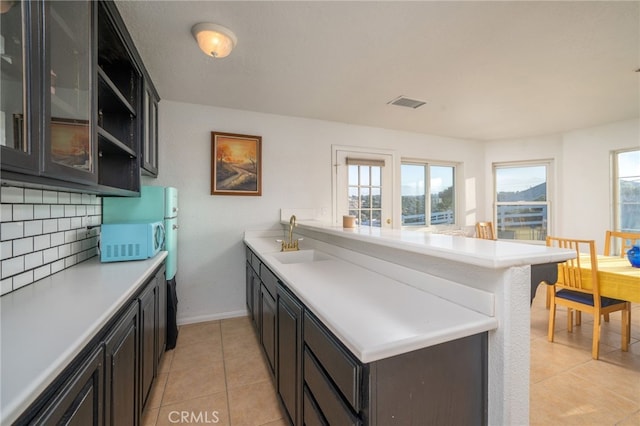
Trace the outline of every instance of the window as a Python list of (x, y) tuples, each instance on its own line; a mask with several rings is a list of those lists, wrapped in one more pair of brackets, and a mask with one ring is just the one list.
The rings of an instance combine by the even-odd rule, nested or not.
[(615, 199), (614, 206), (614, 227), (618, 230), (630, 232), (640, 232), (640, 150), (631, 150), (629, 151), (621, 151), (614, 153), (614, 195)]
[(455, 167), (450, 165), (440, 165), (416, 162), (406, 162), (401, 165), (402, 226), (424, 226), (448, 224), (455, 224), (455, 206)]
[(358, 225), (379, 228), (392, 228), (393, 208), (393, 172), (394, 156), (392, 152), (365, 148), (332, 146), (335, 170), (334, 181), (334, 202), (335, 210), (334, 217), (337, 224), (342, 224), (342, 216), (347, 214), (356, 216)]
[(381, 227), (382, 221), (381, 187), (382, 183), (382, 170), (385, 161), (377, 162), (347, 158), (348, 172), (348, 181), (349, 215), (356, 216), (357, 223), (362, 226)]
[(498, 239), (531, 240), (545, 240), (549, 226), (549, 202), (548, 189), (550, 162), (521, 164), (495, 164), (494, 167), (496, 215), (495, 220)]

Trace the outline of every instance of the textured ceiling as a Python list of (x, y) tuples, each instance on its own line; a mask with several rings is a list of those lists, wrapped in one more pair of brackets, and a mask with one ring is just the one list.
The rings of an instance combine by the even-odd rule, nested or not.
[[(549, 1), (515, 2), (448, 1), (444, 2), (370, 2), (116, 1), (119, 8), (162, 99), (333, 121), (478, 140), (507, 139), (554, 133), (608, 123), (640, 116), (640, 54), (640, 2), (553, 2)], [(214, 22), (231, 28), (238, 37), (238, 44), (229, 57), (216, 60), (206, 56), (198, 49), (189, 29), (198, 22)], [(416, 110), (386, 104), (401, 94), (428, 102)]]

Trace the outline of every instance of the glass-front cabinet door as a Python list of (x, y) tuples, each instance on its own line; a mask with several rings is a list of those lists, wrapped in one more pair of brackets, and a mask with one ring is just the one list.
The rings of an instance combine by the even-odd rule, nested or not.
[(97, 182), (96, 163), (97, 151), (93, 115), (95, 109), (93, 68), (96, 44), (93, 30), (96, 20), (96, 12), (93, 1), (51, 1), (45, 2), (44, 27), (45, 34), (44, 79), (45, 102), (44, 121), (44, 151), (43, 174), (60, 179), (81, 182)]
[(38, 67), (38, 55), (28, 55), (34, 51), (33, 42), (37, 37), (36, 13), (37, 3), (29, 1), (0, 1), (0, 147), (3, 169), (30, 174), (37, 174), (39, 154), (38, 128), (33, 117), (38, 115), (38, 102), (34, 102), (35, 89), (33, 80), (34, 72)]

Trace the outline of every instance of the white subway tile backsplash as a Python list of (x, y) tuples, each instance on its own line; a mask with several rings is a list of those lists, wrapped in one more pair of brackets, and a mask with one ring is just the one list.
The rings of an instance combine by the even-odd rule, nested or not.
[(43, 265), (43, 255), (41, 251), (33, 253), (31, 253), (26, 255), (24, 259), (24, 266), (25, 270), (35, 269), (36, 268)]
[(43, 201), (43, 190), (29, 189), (28, 188), (24, 190), (24, 198), (26, 203), (42, 203)]
[(47, 190), (43, 191), (43, 203), (48, 204), (57, 204), (58, 200), (58, 195), (56, 191), (45, 191)]
[(8, 258), (13, 257), (13, 243), (10, 239), (9, 241), (4, 241), (0, 243), (0, 260), (3, 260)]
[(67, 268), (72, 266), (76, 264), (77, 262), (77, 256), (75, 255), (71, 255), (73, 256), (66, 257), (64, 260), (64, 267)]
[(50, 234), (42, 234), (44, 235), (35, 236), (34, 239), (34, 251), (43, 250), (49, 248), (51, 245), (51, 238)]
[(6, 187), (4, 186), (0, 188), (0, 202), (5, 203), (24, 203), (24, 189), (15, 187)]
[(0, 281), (0, 295), (3, 295), (12, 291), (13, 289), (13, 280), (12, 278), (8, 278)]
[(71, 204), (81, 204), (82, 202), (82, 194), (78, 193), (72, 193), (70, 194)]
[(0, 207), (0, 221), (5, 222), (12, 221), (13, 219), (13, 215), (12, 213), (13, 209), (13, 205), (9, 204), (1, 204)]
[(64, 205), (51, 205), (51, 216), (49, 217), (56, 218), (64, 217)]
[(37, 219), (49, 219), (51, 216), (50, 212), (51, 210), (50, 205), (44, 204), (40, 205), (34, 205), (34, 218)]
[(69, 231), (65, 231), (64, 234), (64, 239), (65, 243), (70, 243), (76, 241), (77, 230), (71, 230)]
[(83, 227), (82, 222), (82, 217), (72, 217), (71, 220), (71, 228), (76, 229), (82, 227)]
[(13, 220), (18, 221), (30, 220), (34, 218), (34, 210), (32, 204), (17, 204), (13, 206)]
[(34, 270), (34, 281), (37, 281), (50, 275), (51, 275), (51, 265), (47, 264)]
[(24, 222), (6, 222), (0, 224), (0, 240), (4, 241), (12, 239), (21, 238), (24, 236)]
[(71, 194), (69, 193), (63, 192), (59, 192), (58, 195), (58, 204), (70, 204), (71, 202)]
[(14, 290), (20, 288), (29, 284), (33, 283), (33, 271), (32, 270), (25, 272), (22, 274), (17, 275), (13, 277), (13, 286)]
[(58, 247), (58, 254), (59, 258), (63, 258), (71, 255), (71, 244), (64, 244)]
[(57, 232), (58, 230), (58, 223), (57, 219), (50, 219), (46, 220), (43, 220), (43, 233), (50, 233)]
[(56, 232), (58, 233), (51, 234), (51, 245), (52, 247), (57, 246), (64, 244), (64, 232)]
[(33, 237), (27, 237), (29, 238), (24, 238), (13, 240), (13, 256), (16, 256), (24, 254), (34, 252), (34, 241)]
[(82, 251), (82, 243), (78, 241), (71, 243), (71, 250), (72, 254), (76, 254)]
[(71, 229), (71, 219), (69, 218), (62, 218), (58, 219), (58, 229), (61, 231), (63, 231)]
[(41, 220), (34, 220), (32, 221), (25, 221), (24, 224), (24, 235), (26, 236), (39, 235), (43, 233), (43, 221)]
[(1, 265), (2, 271), (2, 279), (11, 276), (18, 274), (24, 271), (24, 256), (18, 256), (2, 261), (2, 267)]
[[(101, 222), (101, 198), (91, 194), (71, 193), (37, 189), (10, 187), (0, 187), (1, 208), (0, 213), (0, 294), (5, 294), (98, 255), (99, 229)], [(97, 226), (91, 229), (86, 227)]]
[(65, 268), (63, 259), (51, 263), (51, 273), (53, 274), (62, 270)]
[(57, 246), (49, 249), (47, 249), (43, 251), (43, 262), (47, 264), (55, 261), (59, 259)]

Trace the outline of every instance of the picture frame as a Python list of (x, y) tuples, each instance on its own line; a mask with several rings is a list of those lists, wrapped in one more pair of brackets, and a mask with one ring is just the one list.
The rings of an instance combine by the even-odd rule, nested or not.
[(211, 154), (211, 195), (262, 196), (262, 164), (261, 153), (262, 137), (258, 136), (221, 132), (211, 132), (212, 149)]
[(50, 126), (51, 136), (51, 155), (52, 161), (65, 166), (88, 171), (92, 170), (91, 140), (90, 125), (88, 120), (81, 120), (58, 118), (51, 118)]

